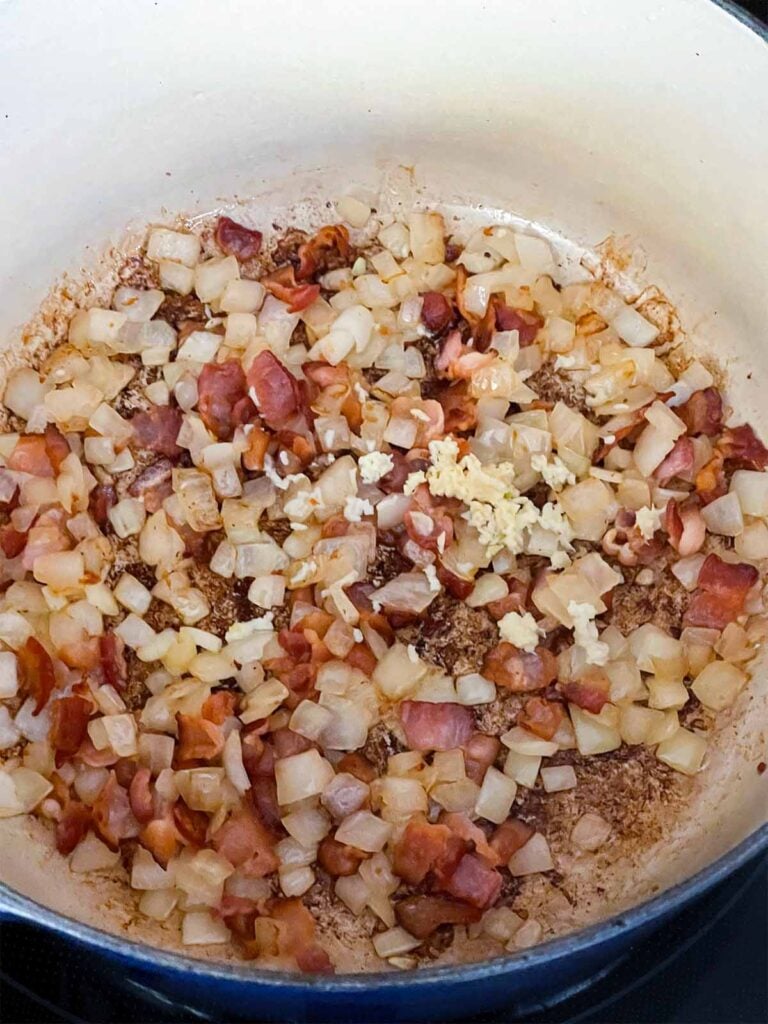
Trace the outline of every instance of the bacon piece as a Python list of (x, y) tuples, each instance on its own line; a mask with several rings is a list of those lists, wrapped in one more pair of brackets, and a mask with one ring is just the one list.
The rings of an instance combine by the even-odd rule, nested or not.
[(684, 435), (676, 441), (673, 448), (656, 469), (653, 475), (662, 487), (676, 476), (688, 480), (694, 464), (694, 446), (691, 437)]
[(209, 821), (208, 816), (205, 812), (191, 809), (184, 803), (182, 799), (178, 799), (174, 804), (172, 810), (173, 823), (178, 831), (179, 835), (189, 844), (196, 847), (205, 846)]
[(471, 593), (474, 588), (474, 580), (467, 580), (457, 575), (443, 565), (442, 562), (438, 562), (436, 572), (439, 582), (443, 585), (450, 595), (460, 600), (465, 600)]
[(198, 378), (198, 409), (203, 422), (219, 440), (230, 440), (236, 426), (247, 421), (249, 408), (252, 414), (256, 412), (247, 394), (246, 377), (239, 360), (229, 359), (220, 363), (209, 363), (204, 366)]
[(376, 769), (372, 763), (359, 751), (356, 751), (345, 754), (338, 763), (337, 768), (338, 772), (346, 772), (363, 782), (370, 783), (374, 781), (378, 776)]
[(0, 529), (0, 547), (7, 559), (11, 559), (16, 557), (23, 551), (27, 541), (27, 533), (23, 533), (16, 530), (10, 523), (6, 523)]
[(247, 436), (248, 448), (242, 455), (242, 460), (244, 468), (251, 471), (261, 471), (264, 467), (264, 461), (270, 442), (270, 436), (265, 430), (260, 427), (254, 427)]
[(426, 512), (417, 507), (404, 512), (404, 524), (409, 537), (420, 547), (426, 550), (436, 552), (450, 546), (453, 539), (453, 520), (438, 506)]
[(609, 700), (609, 688), (608, 679), (593, 676), (559, 684), (559, 688), (566, 700), (585, 710), (598, 715), (602, 708)]
[(530, 588), (530, 584), (516, 578), (511, 578), (506, 581), (510, 592), (504, 597), (489, 603), (485, 607), (494, 620), (498, 621), (511, 611), (522, 613), (526, 611)]
[(514, 330), (518, 331), (520, 347), (525, 347), (533, 343), (539, 330), (543, 325), (543, 319), (533, 312), (510, 307), (497, 300), (496, 304), (496, 328), (500, 331), (509, 331)]
[(275, 839), (246, 803), (237, 808), (211, 838), (214, 848), (236, 867), (243, 867), (246, 874), (251, 877), (265, 877), (278, 869), (279, 861), (274, 851)]
[(521, 714), (518, 718), (518, 724), (545, 740), (550, 740), (556, 733), (564, 717), (563, 706), (558, 702), (536, 697), (528, 699)]
[(532, 836), (535, 830), (532, 826), (519, 819), (510, 818), (496, 828), (490, 840), (490, 845), (496, 853), (500, 863), (506, 864), (512, 855), (524, 846)]
[(768, 467), (768, 450), (762, 442), (757, 438), (751, 425), (745, 424), (735, 427), (726, 428), (717, 446), (727, 460), (736, 462), (740, 467), (756, 470), (761, 470)]
[(259, 410), (265, 422), (274, 429), (279, 429), (299, 408), (300, 395), (297, 380), (269, 350), (263, 350), (252, 362), (248, 371), (247, 378), (249, 387), (254, 389)]
[(7, 461), (8, 469), (27, 473), (38, 477), (49, 478), (55, 475), (54, 467), (50, 458), (44, 435), (21, 435)]
[(489, 845), (485, 833), (463, 813), (453, 812), (441, 814), (440, 823), (446, 825), (454, 835), (466, 843), (473, 845), (476, 852), (488, 862), (491, 866), (495, 866), (499, 863), (496, 851)]
[(153, 856), (162, 866), (166, 866), (171, 858), (175, 856), (179, 840), (179, 834), (175, 825), (172, 815), (169, 811), (164, 817), (151, 820), (140, 832), (139, 841)]
[(474, 733), (464, 748), (465, 766), (467, 776), (479, 785), (488, 767), (494, 764), (500, 749), (500, 742), (498, 738), (478, 731)]
[(466, 849), (466, 844), (445, 825), (428, 823), (424, 818), (412, 817), (408, 822), (402, 834), (395, 844), (393, 854), (393, 871), (408, 884), (413, 885), (421, 884), (431, 872), (439, 867), (448, 872), (456, 865)]
[(314, 276), (325, 264), (329, 256), (336, 253), (341, 260), (347, 261), (350, 255), (349, 234), (346, 228), (342, 225), (327, 225), (320, 229), (311, 239), (299, 246), (298, 253), (299, 263), (295, 276), (300, 280), (306, 280)]
[(87, 724), (93, 709), (93, 703), (82, 695), (74, 694), (57, 700), (51, 706), (51, 724), (49, 734), (49, 740), (58, 757), (68, 757), (77, 753), (87, 734)]
[(120, 692), (124, 690), (127, 684), (127, 665), (124, 655), (124, 643), (121, 637), (113, 632), (109, 632), (102, 635), (99, 639), (99, 649), (101, 665), (104, 681)]
[(506, 641), (502, 641), (485, 656), (482, 674), (493, 682), (514, 692), (528, 692), (542, 689), (554, 681), (557, 675), (557, 662), (551, 652), (542, 646), (537, 646), (533, 652), (522, 651)]
[(55, 843), (57, 851), (65, 856), (70, 854), (85, 836), (91, 825), (92, 819), (91, 810), (84, 804), (76, 800), (68, 800), (56, 825), (55, 832)]
[(294, 957), (299, 968), (304, 972), (321, 973), (332, 973), (334, 968), (326, 952), (317, 941), (315, 919), (307, 908), (297, 899), (280, 899), (273, 902), (270, 912), (271, 917), (281, 924), (279, 940), (281, 952)]
[(91, 492), (89, 496), (89, 511), (94, 520), (102, 529), (106, 527), (108, 523), (108, 512), (117, 502), (117, 495), (115, 487), (110, 484), (98, 484)]
[(496, 869), (488, 866), (478, 855), (467, 853), (461, 859), (455, 870), (443, 885), (444, 890), (453, 896), (481, 910), (485, 910), (495, 902), (501, 890), (502, 877)]
[(714, 554), (709, 554), (701, 567), (696, 588), (682, 621), (688, 626), (697, 626), (722, 630), (742, 613), (747, 596), (759, 577), (758, 569), (747, 563), (727, 563)]
[(435, 334), (441, 333), (448, 328), (454, 318), (453, 310), (449, 301), (446, 296), (439, 292), (430, 291), (423, 294), (423, 302), (421, 316), (422, 321), (429, 331)]
[(172, 459), (176, 458), (183, 452), (176, 442), (182, 423), (182, 413), (180, 409), (168, 406), (152, 406), (149, 410), (136, 413), (130, 420), (133, 430), (133, 440), (137, 447), (152, 451)]
[(413, 750), (433, 750), (442, 751), (461, 747), (468, 743), (474, 731), (474, 717), (470, 708), (453, 702), (435, 703), (420, 701), (403, 701), (400, 706), (400, 715), (409, 748)]
[(151, 821), (154, 815), (153, 798), (150, 786), (151, 773), (149, 768), (140, 767), (133, 776), (128, 789), (130, 805), (134, 815), (139, 822), (145, 824)]
[(275, 297), (289, 306), (289, 312), (294, 313), (302, 311), (314, 302), (320, 294), (320, 286), (316, 284), (299, 284), (296, 280), (296, 273), (294, 268), (288, 265), (272, 272), (261, 279), (263, 286)]
[(403, 898), (395, 906), (395, 913), (399, 924), (418, 939), (425, 940), (441, 926), (447, 924), (470, 924), (478, 921), (482, 914), (478, 908), (446, 897), (431, 895), (417, 895)]
[(55, 553), (71, 549), (72, 541), (64, 522), (65, 514), (62, 508), (51, 508), (39, 516), (33, 526), (29, 529), (22, 557), (22, 567), (28, 570), (33, 570), (36, 559), (42, 555)]
[(226, 216), (220, 216), (217, 221), (215, 232), (215, 240), (220, 249), (227, 255), (234, 255), (239, 262), (251, 259), (258, 255), (261, 249), (263, 236), (260, 231), (248, 228)]
[(48, 424), (45, 429), (44, 436), (46, 450), (47, 454), (55, 473), (58, 473), (61, 465), (71, 451), (69, 444), (66, 438), (54, 424)]
[(141, 828), (132, 811), (127, 790), (118, 783), (114, 770), (92, 806), (93, 821), (96, 829), (103, 840), (113, 849), (117, 849), (123, 839), (138, 837)]
[(222, 725), (226, 719), (234, 715), (238, 697), (234, 691), (220, 690), (210, 695), (203, 704), (201, 710), (202, 717), (218, 725)]
[(723, 418), (723, 405), (721, 395), (715, 387), (710, 387), (693, 393), (687, 401), (674, 410), (686, 425), (689, 435), (694, 436), (702, 434), (711, 437), (717, 436), (722, 428)]
[(32, 715), (38, 716), (47, 703), (56, 684), (53, 661), (50, 655), (35, 637), (29, 637), (25, 643), (17, 652), (18, 664), (23, 687), (35, 697), (36, 702)]
[(210, 761), (219, 756), (224, 747), (224, 737), (219, 727), (213, 722), (199, 716), (177, 713), (177, 717), (179, 739), (176, 748), (175, 754), (178, 761), (183, 763), (194, 760)]
[(698, 506), (689, 504), (683, 506), (671, 499), (665, 508), (664, 526), (669, 536), (670, 545), (684, 558), (699, 551), (703, 545), (706, 537), (706, 526)]
[(340, 843), (330, 836), (326, 836), (321, 842), (318, 848), (317, 859), (320, 867), (333, 877), (340, 877), (352, 875), (356, 872), (361, 862), (367, 858), (367, 854), (357, 848)]
[(148, 466), (133, 480), (128, 489), (130, 495), (143, 500), (147, 512), (151, 514), (158, 511), (167, 497), (173, 493), (172, 482), (173, 465), (168, 458), (161, 458)]
[(434, 361), (434, 365), (439, 376), (454, 380), (469, 380), (479, 370), (491, 364), (495, 358), (493, 353), (484, 352), (463, 343), (459, 331), (453, 331), (442, 343), (439, 354)]
[(477, 405), (475, 401), (469, 394), (469, 389), (467, 381), (460, 381), (437, 393), (436, 397), (443, 409), (444, 417), (444, 427), (446, 434), (470, 430), (476, 426), (477, 420)]
[(76, 755), (77, 760), (90, 767), (109, 767), (116, 764), (119, 758), (112, 750), (110, 746), (102, 750), (97, 750), (90, 739), (90, 737), (86, 735)]

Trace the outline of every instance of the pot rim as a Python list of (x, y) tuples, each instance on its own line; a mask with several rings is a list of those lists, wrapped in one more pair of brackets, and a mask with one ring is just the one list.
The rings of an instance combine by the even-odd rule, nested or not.
[[(768, 849), (768, 821), (718, 859), (692, 876), (652, 898), (588, 927), (542, 943), (531, 949), (465, 965), (449, 965), (396, 973), (375, 972), (337, 975), (304, 975), (295, 972), (266, 970), (222, 961), (209, 961), (167, 951), (93, 927), (50, 909), (0, 882), (0, 919), (17, 919), (42, 926), (55, 933), (141, 967), (181, 974), (192, 973), (225, 982), (293, 992), (340, 994), (380, 990), (421, 989), (446, 982), (471, 982), (511, 974), (558, 960), (605, 943), (625, 932), (650, 924), (698, 896)], [(768, 25), (731, 0), (707, 0), (767, 43)]]

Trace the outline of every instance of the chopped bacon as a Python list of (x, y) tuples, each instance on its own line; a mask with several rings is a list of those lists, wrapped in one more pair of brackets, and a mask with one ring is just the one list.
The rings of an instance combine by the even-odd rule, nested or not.
[(236, 693), (232, 691), (220, 690), (210, 695), (203, 704), (201, 710), (202, 717), (218, 725), (222, 725), (226, 719), (234, 715), (237, 704), (238, 697)]
[(466, 844), (444, 824), (432, 824), (419, 817), (411, 817), (402, 834), (395, 844), (393, 854), (393, 871), (408, 884), (415, 885), (421, 884), (431, 872), (440, 867), (449, 873), (466, 850)]
[(530, 590), (530, 583), (513, 577), (507, 580), (509, 592), (506, 596), (490, 603), (485, 606), (491, 617), (498, 621), (511, 611), (523, 613), (526, 609)]
[(451, 323), (454, 317), (453, 310), (449, 301), (446, 296), (439, 292), (432, 291), (424, 293), (421, 317), (422, 321), (429, 331), (436, 334), (442, 333)]
[(474, 581), (465, 579), (457, 575), (443, 565), (442, 562), (438, 562), (436, 572), (439, 582), (443, 585), (450, 595), (460, 600), (465, 600), (470, 594), (474, 588)]
[(55, 476), (55, 470), (44, 435), (21, 435), (7, 461), (7, 469), (23, 472), (39, 477), (49, 478)]
[(404, 701), (400, 706), (400, 715), (409, 748), (413, 750), (447, 750), (461, 747), (468, 743), (474, 731), (474, 717), (470, 708), (453, 702), (433, 703), (422, 701)]
[(150, 786), (151, 773), (149, 768), (140, 767), (133, 776), (128, 789), (130, 805), (134, 815), (140, 823), (145, 824), (151, 821), (154, 815), (153, 798)]
[(518, 724), (545, 740), (550, 740), (556, 733), (564, 717), (563, 707), (559, 702), (547, 700), (543, 698), (536, 697), (528, 699), (522, 712), (518, 717)]
[(664, 526), (669, 536), (670, 545), (683, 557), (689, 556), (700, 550), (704, 543), (706, 535), (706, 526), (698, 506), (694, 504), (681, 505), (670, 498), (666, 506), (664, 518)]
[(270, 351), (263, 349), (251, 363), (247, 376), (248, 386), (255, 391), (258, 408), (265, 422), (274, 429), (278, 429), (299, 409), (300, 395), (297, 380)]
[(29, 529), (22, 557), (22, 567), (28, 570), (33, 570), (36, 559), (42, 555), (52, 554), (67, 550), (72, 546), (72, 541), (64, 522), (65, 517), (62, 508), (51, 508), (39, 516), (33, 526)]
[(693, 393), (689, 399), (674, 411), (685, 424), (689, 435), (694, 436), (702, 434), (711, 437), (717, 436), (722, 428), (723, 420), (723, 405), (721, 395), (715, 387), (710, 387)]
[(742, 613), (747, 596), (759, 578), (759, 570), (750, 564), (725, 562), (716, 555), (710, 553), (705, 560), (701, 568), (697, 582), (697, 588), (692, 597), (683, 619), (685, 625), (722, 630)]
[(89, 496), (89, 511), (95, 521), (101, 528), (105, 528), (109, 522), (108, 517), (108, 512), (117, 502), (117, 497), (116, 488), (110, 484), (98, 484), (91, 492)]
[(443, 889), (451, 895), (481, 910), (485, 910), (495, 902), (501, 890), (502, 880), (500, 873), (475, 854), (467, 853), (461, 859), (455, 870), (443, 885)]
[(218, 757), (223, 749), (224, 743), (224, 737), (220, 728), (213, 722), (199, 716), (177, 713), (178, 732), (179, 738), (175, 753), (178, 760), (184, 764), (188, 761), (199, 760), (209, 761)]
[(346, 663), (360, 670), (367, 676), (371, 676), (377, 664), (377, 660), (370, 648), (366, 643), (356, 643), (344, 659)]
[(500, 749), (500, 742), (497, 737), (480, 732), (475, 732), (464, 748), (465, 765), (467, 776), (473, 781), (480, 784), (488, 767), (494, 764)]
[(491, 364), (495, 357), (493, 353), (483, 352), (462, 343), (460, 331), (453, 331), (442, 343), (439, 354), (434, 361), (434, 366), (439, 376), (454, 380), (470, 380), (477, 371)]
[(264, 461), (270, 442), (270, 436), (265, 430), (257, 426), (251, 430), (246, 439), (248, 444), (248, 449), (242, 454), (242, 460), (244, 468), (251, 471), (258, 471), (264, 469)]
[(124, 690), (127, 684), (127, 665), (124, 655), (124, 643), (121, 637), (113, 632), (109, 632), (102, 635), (99, 639), (99, 648), (101, 665), (104, 681), (119, 691)]
[(11, 559), (16, 557), (23, 551), (27, 541), (27, 533), (17, 531), (10, 523), (6, 523), (0, 529), (0, 547), (7, 559)]
[(18, 665), (23, 688), (34, 696), (36, 702), (32, 715), (37, 716), (45, 707), (56, 684), (53, 661), (50, 655), (35, 637), (29, 637), (17, 653)]
[(270, 912), (271, 917), (281, 924), (279, 941), (281, 952), (294, 957), (301, 971), (317, 973), (329, 973), (333, 971), (333, 966), (327, 954), (317, 941), (315, 919), (307, 908), (297, 899), (280, 899), (273, 902)]
[(214, 848), (236, 867), (243, 867), (245, 873), (251, 877), (265, 877), (279, 868), (279, 860), (274, 851), (275, 839), (249, 806), (245, 803), (236, 809), (211, 838)]
[(49, 740), (57, 756), (67, 757), (76, 754), (87, 734), (87, 723), (93, 711), (93, 703), (82, 695), (74, 694), (54, 701), (51, 708), (51, 724), (49, 732)]
[(364, 852), (354, 847), (339, 842), (330, 836), (326, 836), (321, 842), (318, 848), (317, 859), (320, 867), (333, 877), (349, 876), (356, 872), (361, 862), (369, 856)]
[(503, 640), (486, 655), (482, 674), (495, 683), (514, 692), (528, 692), (542, 689), (554, 681), (557, 675), (557, 665), (555, 657), (546, 648), (539, 646), (532, 652), (526, 652)]
[(506, 864), (512, 855), (524, 846), (532, 836), (535, 830), (532, 826), (519, 819), (511, 818), (499, 825), (490, 839), (490, 845), (496, 853), (500, 863)]
[(188, 843), (196, 847), (202, 847), (206, 841), (209, 819), (205, 812), (189, 808), (181, 798), (174, 803), (172, 810), (173, 822), (180, 836)]
[(496, 306), (496, 328), (500, 331), (518, 331), (520, 347), (525, 347), (533, 343), (539, 330), (543, 325), (543, 319), (538, 315), (530, 311), (510, 307), (497, 301)]
[(142, 499), (147, 512), (151, 514), (159, 510), (165, 500), (173, 493), (172, 482), (173, 465), (168, 458), (160, 458), (140, 472), (130, 485), (128, 489), (130, 495)]
[(128, 794), (125, 788), (119, 784), (113, 770), (106, 783), (93, 804), (92, 811), (94, 825), (100, 836), (112, 849), (118, 849), (121, 840), (139, 836), (140, 827), (132, 811)]
[(559, 688), (566, 700), (585, 710), (598, 715), (602, 708), (610, 699), (608, 679), (601, 673), (595, 672), (580, 679), (559, 684)]
[(215, 242), (226, 255), (234, 255), (239, 262), (251, 259), (258, 255), (261, 249), (263, 237), (260, 231), (248, 228), (225, 216), (220, 216), (217, 221), (215, 232)]
[(446, 897), (431, 895), (406, 896), (395, 905), (395, 912), (398, 922), (405, 930), (419, 939), (424, 940), (434, 933), (440, 926), (447, 924), (469, 924), (479, 921), (482, 912), (476, 907)]
[(134, 441), (137, 447), (155, 452), (173, 459), (181, 455), (182, 450), (176, 443), (182, 423), (182, 413), (180, 409), (168, 406), (152, 406), (149, 410), (136, 413), (131, 419)]
[(305, 751), (312, 748), (313, 744), (311, 740), (293, 731), (289, 727), (274, 730), (271, 735), (275, 757), (278, 759), (291, 756)]
[(428, 551), (436, 552), (450, 546), (453, 539), (453, 519), (437, 507), (427, 513), (416, 508), (404, 512), (404, 524), (409, 537), (420, 547)]
[(756, 470), (762, 470), (768, 468), (768, 450), (762, 442), (757, 438), (751, 425), (745, 424), (735, 427), (726, 428), (717, 446), (727, 460), (736, 462), (740, 467)]
[(653, 473), (659, 484), (663, 486), (675, 477), (679, 477), (688, 480), (694, 465), (694, 446), (691, 437), (684, 435), (676, 441), (673, 448)]
[(116, 764), (119, 758), (112, 750), (110, 746), (98, 751), (93, 744), (89, 736), (86, 736), (76, 754), (77, 760), (90, 767), (109, 767)]
[[(244, 399), (252, 414), (256, 411), (248, 398), (246, 378), (240, 361), (236, 359), (229, 359), (220, 363), (209, 363), (204, 366), (198, 378), (198, 409), (203, 422), (219, 440), (228, 440), (232, 437), (235, 427), (248, 420), (248, 409), (242, 404)], [(236, 409), (238, 413), (238, 421), (234, 418)]]
[(55, 472), (58, 473), (61, 465), (71, 452), (70, 445), (66, 438), (54, 424), (48, 424), (45, 429), (44, 436), (47, 454)]
[(311, 238), (299, 246), (298, 253), (299, 263), (296, 273), (297, 280), (308, 280), (324, 267), (328, 256), (335, 252), (342, 261), (346, 262), (350, 256), (349, 233), (343, 225), (327, 225), (322, 228)]
[(84, 804), (76, 800), (68, 800), (63, 809), (55, 829), (55, 843), (57, 851), (65, 856), (71, 853), (85, 836), (91, 825), (92, 819), (91, 810)]
[(377, 777), (377, 773), (375, 767), (362, 753), (356, 751), (345, 754), (338, 763), (337, 768), (339, 772), (346, 772), (363, 782), (370, 783), (374, 781)]
[(58, 648), (58, 656), (64, 664), (71, 668), (78, 668), (88, 670), (95, 668), (100, 662), (98, 638), (88, 638), (68, 643)]
[(316, 284), (299, 284), (296, 279), (296, 270), (289, 265), (280, 268), (262, 278), (261, 282), (266, 289), (279, 300), (287, 304), (291, 313), (300, 312), (312, 304), (318, 297), (320, 293), (320, 286)]
[(169, 811), (162, 817), (151, 820), (140, 832), (139, 841), (153, 856), (164, 867), (176, 853), (179, 840), (179, 833), (174, 823), (173, 816)]
[(441, 389), (435, 396), (443, 408), (444, 418), (444, 427), (446, 434), (470, 430), (476, 426), (477, 420), (477, 405), (475, 401), (469, 394), (468, 381), (459, 381), (446, 388)]
[(467, 843), (473, 844), (475, 851), (493, 867), (499, 863), (496, 851), (489, 845), (486, 835), (479, 826), (473, 823), (466, 814), (457, 812), (442, 813), (439, 823), (447, 825), (451, 832), (463, 841)]

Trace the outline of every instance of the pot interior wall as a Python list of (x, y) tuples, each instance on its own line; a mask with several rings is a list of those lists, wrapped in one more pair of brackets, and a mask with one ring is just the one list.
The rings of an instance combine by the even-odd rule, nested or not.
[[(18, 327), (34, 313), (50, 285), (66, 270), (77, 280), (95, 268), (109, 244), (121, 246), (144, 223), (181, 213), (196, 216), (244, 199), (258, 223), (322, 219), (325, 201), (355, 187), (392, 201), (437, 202), (447, 211), (513, 212), (589, 246), (614, 233), (642, 246), (648, 258), (644, 277), (672, 297), (695, 348), (717, 355), (729, 373), (729, 393), (740, 414), (768, 432), (765, 403), (768, 254), (764, 240), (768, 201), (764, 175), (768, 160), (768, 53), (759, 39), (707, 0), (561, 4), (558, 0), (489, 0), (481, 9), (445, 0), (438, 16), (430, 0), (377, 5), (366, 0), (347, 9), (292, 0), (273, 6), (226, 0), (217, 4), (134, 1), (129, 19), (117, 0), (78, 6), (52, 5), (41, 20), (29, 5), (10, 1), (0, 9), (0, 86), (8, 113), (2, 124), (0, 188), (4, 243), (0, 253), (0, 338), (18, 347)], [(626, 905), (683, 877), (734, 845), (765, 819), (765, 788), (754, 769), (766, 750), (760, 707), (766, 696), (762, 671), (724, 735), (674, 832), (631, 867), (634, 885), (615, 905)], [(116, 894), (88, 881), (74, 883), (37, 838), (29, 846), (27, 823), (8, 821), (0, 829), (0, 874), (7, 883), (72, 916), (140, 935)]]

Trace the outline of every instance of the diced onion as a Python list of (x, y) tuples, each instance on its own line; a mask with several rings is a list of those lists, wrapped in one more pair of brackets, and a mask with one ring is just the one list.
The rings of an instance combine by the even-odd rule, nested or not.
[(374, 853), (383, 849), (392, 832), (392, 826), (364, 809), (352, 814), (343, 821), (336, 831), (335, 836), (337, 841), (365, 851)]
[(549, 871), (555, 867), (547, 840), (543, 834), (537, 832), (518, 850), (510, 858), (508, 865), (511, 874), (516, 877)]

